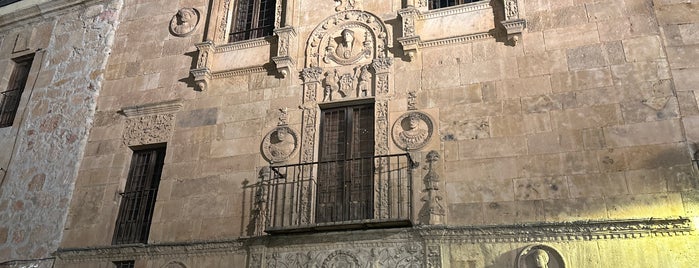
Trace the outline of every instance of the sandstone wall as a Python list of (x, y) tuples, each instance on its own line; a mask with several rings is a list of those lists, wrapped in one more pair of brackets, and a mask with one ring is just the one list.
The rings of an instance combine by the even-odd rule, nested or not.
[[(120, 1), (36, 1), (26, 9), (4, 12), (15, 7), (11, 5), (2, 8), (4, 14), (0, 18), (0, 68), (6, 80), (12, 69), (11, 59), (22, 54), (35, 53), (30, 75), (21, 100), (19, 110), (12, 126), (0, 129), (0, 167), (7, 171), (0, 186), (0, 262), (49, 258), (58, 247), (62, 234), (80, 163), (86, 144), (104, 74), (107, 59), (117, 23)], [(26, 45), (15, 46), (19, 34), (21, 40), (27, 40)], [(8, 81), (4, 80), (0, 85), (5, 88)], [(39, 265), (31, 262), (22, 265)]]

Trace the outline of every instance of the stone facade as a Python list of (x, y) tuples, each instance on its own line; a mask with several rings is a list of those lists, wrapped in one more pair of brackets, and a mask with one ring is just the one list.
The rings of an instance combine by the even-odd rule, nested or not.
[(52, 267), (51, 254), (59, 247), (81, 160), (86, 153), (88, 134), (93, 122), (99, 91), (102, 86), (108, 57), (119, 17), (120, 1), (47, 1), (35, 0), (19, 2), (0, 9), (0, 90), (5, 92), (13, 66), (13, 59), (27, 55), (33, 55), (28, 81), (22, 95), (18, 112), (11, 127), (0, 128), (0, 252), (0, 267)]
[[(695, 228), (699, 222), (699, 170), (695, 162), (699, 139), (699, 98), (695, 97), (699, 65), (697, 3), (683, 0), (483, 0), (429, 11), (427, 0), (288, 0), (275, 3), (274, 36), (227, 43), (237, 1), (168, 0), (124, 1), (84, 153), (73, 154), (80, 162), (75, 188), (50, 187), (72, 198), (55, 267), (112, 267), (114, 261), (134, 260), (136, 267), (534, 267), (544, 259), (548, 267), (693, 267), (699, 240)], [(280, 179), (303, 179), (319, 173), (298, 173), (294, 178), (279, 167), (319, 165), (323, 112), (348, 105), (373, 105), (374, 156), (400, 154), (411, 159), (404, 165), (411, 188), (393, 193), (378, 176), (401, 168), (380, 158), (373, 160), (372, 218), (339, 226), (315, 221), (315, 187), (294, 183), (296, 194), (275, 199), (271, 191)], [(133, 149), (166, 143), (167, 151), (147, 244), (111, 245)], [(391, 203), (399, 193), (409, 197), (405, 203)], [(394, 221), (389, 211), (407, 212)], [(276, 208), (287, 209), (289, 221)]]

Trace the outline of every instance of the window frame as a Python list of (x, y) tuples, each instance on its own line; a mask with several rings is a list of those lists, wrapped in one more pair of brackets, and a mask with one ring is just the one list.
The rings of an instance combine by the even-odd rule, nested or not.
[[(276, 0), (239, 0), (235, 2), (230, 28), (227, 34), (228, 43), (232, 43), (237, 42), (272, 36), (276, 26), (275, 20), (277, 4)], [(246, 19), (241, 19), (240, 16), (246, 16)], [(241, 23), (244, 24), (241, 28)]]
[(22, 96), (29, 80), (31, 69), (34, 59), (34, 54), (30, 54), (12, 60), (13, 64), (12, 73), (6, 90), (0, 93), (0, 128), (11, 127), (14, 123), (20, 104)]
[(482, 1), (484, 0), (429, 0), (428, 3), (428, 9), (431, 10), (455, 6), (464, 4)]
[[(150, 146), (133, 150), (130, 168), (124, 191), (120, 193), (121, 197), (121, 202), (114, 229), (112, 244), (134, 244), (139, 243), (146, 244), (148, 240), (155, 205), (166, 153), (166, 145), (158, 145)], [(143, 157), (150, 157), (143, 161)]]

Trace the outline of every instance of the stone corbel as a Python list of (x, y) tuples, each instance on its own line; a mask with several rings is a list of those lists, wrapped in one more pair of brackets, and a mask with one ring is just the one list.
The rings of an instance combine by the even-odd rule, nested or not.
[(212, 77), (211, 70), (212, 57), (215, 52), (214, 47), (214, 43), (210, 41), (204, 41), (206, 42), (199, 43), (195, 45), (198, 50), (198, 56), (196, 69), (189, 70), (193, 76), (198, 90), (202, 91), (206, 91), (210, 82)]
[(290, 26), (286, 27), (274, 29), (274, 34), (278, 37), (277, 56), (271, 58), (276, 66), (278, 72), (284, 77), (293, 72), (296, 64), (296, 60), (292, 57), (290, 52), (294, 50), (294, 46), (297, 42), (297, 35), (296, 31), (293, 27)]
[(507, 38), (511, 45), (516, 46), (526, 25), (526, 21), (524, 19), (520, 19), (519, 11), (518, 2), (517, 0), (504, 0), (504, 8), (505, 20), (501, 22), (506, 32)]
[(402, 26), (403, 36), (397, 39), (400, 44), (402, 45), (404, 53), (412, 60), (417, 56), (420, 41), (420, 36), (416, 34), (415, 23), (419, 12), (417, 8), (410, 6), (407, 8), (403, 9), (398, 12), (400, 17), (402, 21), (401, 24)]

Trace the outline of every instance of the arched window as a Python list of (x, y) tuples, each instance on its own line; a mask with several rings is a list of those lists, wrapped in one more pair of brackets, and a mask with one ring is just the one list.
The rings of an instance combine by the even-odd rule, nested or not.
[(236, 2), (234, 21), (230, 35), (229, 42), (233, 42), (257, 38), (272, 35), (274, 27), (276, 0), (241, 0)]

